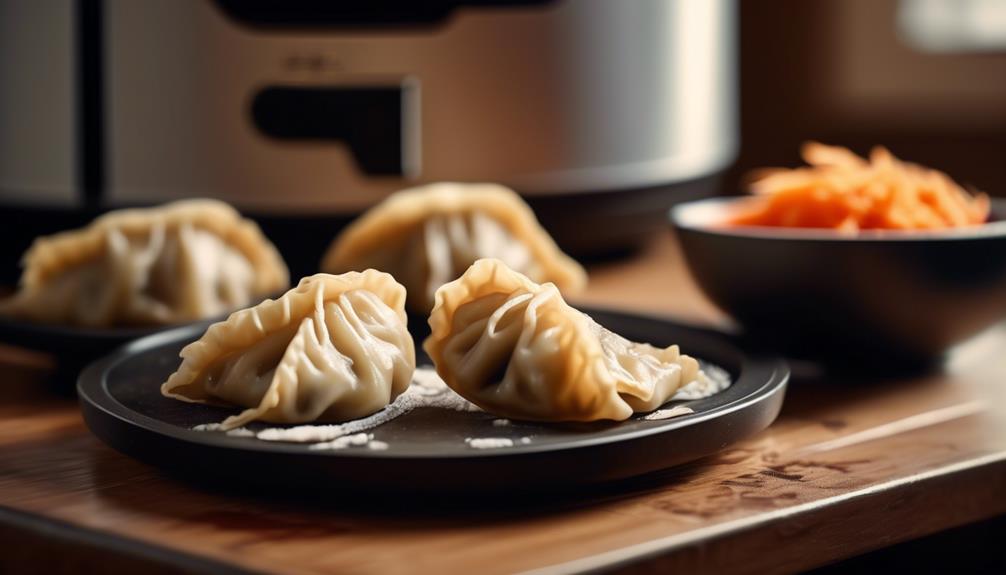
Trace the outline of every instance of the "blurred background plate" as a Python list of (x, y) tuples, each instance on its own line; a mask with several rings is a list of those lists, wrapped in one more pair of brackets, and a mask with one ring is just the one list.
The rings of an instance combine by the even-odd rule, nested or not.
[[(0, 317), (0, 342), (14, 346), (42, 352), (54, 356), (56, 363), (56, 375), (50, 379), (55, 383), (63, 382), (68, 387), (72, 384), (81, 368), (130, 341), (166, 330), (175, 328), (179, 326), (153, 326), (122, 328), (94, 328), (33, 323), (28, 321)], [(202, 331), (211, 323), (220, 319), (220, 317), (191, 324), (193, 328)]]

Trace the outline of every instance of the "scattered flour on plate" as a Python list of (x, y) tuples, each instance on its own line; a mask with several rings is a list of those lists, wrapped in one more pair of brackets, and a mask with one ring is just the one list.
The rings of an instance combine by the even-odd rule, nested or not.
[(683, 386), (672, 396), (671, 401), (686, 400), (695, 400), (705, 398), (725, 390), (730, 387), (731, 383), (730, 375), (724, 370), (718, 367), (711, 365), (704, 365), (702, 369), (699, 373), (699, 377), (695, 380)]
[(643, 419), (651, 421), (656, 420), (663, 420), (694, 413), (694, 411), (690, 408), (682, 406), (676, 406), (669, 408), (657, 410), (643, 417)]
[(334, 450), (345, 449), (351, 447), (365, 447), (371, 450), (387, 450), (389, 446), (386, 442), (375, 440), (373, 434), (361, 433), (350, 435), (345, 435), (330, 441), (311, 444), (307, 447), (312, 450)]
[(226, 431), (226, 435), (236, 437), (255, 437), (255, 432), (249, 429), (242, 427), (237, 428)]
[(315, 449), (319, 450), (328, 449), (343, 449), (352, 446), (363, 446), (369, 443), (371, 436), (366, 433), (359, 433), (355, 434), (342, 436), (330, 441), (317, 443), (310, 446), (310, 449)]
[(513, 440), (509, 438), (499, 437), (494, 437), (472, 438), (465, 438), (465, 442), (470, 447), (476, 449), (491, 449), (508, 447), (512, 447), (514, 444)]
[(395, 401), (381, 411), (370, 416), (340, 424), (326, 425), (303, 425), (290, 428), (268, 428), (258, 432), (256, 436), (260, 440), (310, 443), (331, 441), (344, 436), (370, 430), (421, 407), (431, 407), (461, 411), (481, 411), (478, 407), (458, 395), (445, 384), (432, 367), (423, 366), (416, 369), (412, 383)]
[(331, 450), (344, 449), (350, 447), (357, 447), (366, 446), (372, 439), (372, 434), (362, 433), (357, 433), (350, 435), (345, 435), (337, 438), (330, 441), (315, 443), (308, 447), (312, 450)]
[(222, 424), (218, 423), (210, 423), (208, 424), (202, 424), (194, 426), (192, 429), (196, 431), (222, 431), (226, 433), (226, 435), (234, 437), (255, 437), (255, 432), (244, 427), (241, 427), (228, 430), (224, 430)]
[[(386, 450), (390, 446), (385, 442), (373, 439), (373, 435), (365, 432), (421, 407), (431, 407), (466, 412), (478, 412), (482, 410), (447, 387), (433, 367), (423, 366), (416, 369), (410, 386), (393, 402), (381, 411), (370, 416), (340, 424), (312, 425), (267, 428), (257, 432), (243, 427), (225, 431), (219, 422), (197, 425), (191, 429), (198, 431), (224, 431), (232, 437), (254, 437), (266, 441), (309, 443), (312, 450), (333, 450), (364, 446), (373, 450)], [(674, 401), (702, 399), (727, 389), (731, 383), (729, 373), (715, 366), (706, 365), (696, 380), (680, 388), (670, 400)], [(514, 440), (502, 437), (466, 438), (464, 442), (474, 449), (490, 449), (514, 446)], [(694, 413), (692, 409), (681, 405), (655, 411), (643, 417), (644, 420), (662, 420)], [(492, 421), (493, 427), (507, 427), (513, 425), (509, 419), (497, 418)], [(531, 444), (531, 437), (520, 437), (519, 444)]]
[[(395, 401), (381, 411), (370, 416), (340, 424), (318, 425), (302, 425), (285, 428), (281, 427), (267, 428), (257, 432), (242, 428), (227, 433), (243, 437), (254, 436), (261, 440), (301, 443), (312, 443), (311, 449), (340, 449), (355, 445), (348, 437), (366, 436), (365, 432), (421, 407), (431, 407), (461, 411), (481, 411), (478, 407), (458, 395), (445, 384), (432, 367), (424, 366), (416, 369), (412, 383)], [(194, 431), (223, 431), (220, 423), (196, 425)], [(387, 443), (371, 441), (376, 447), (364, 442), (369, 448), (377, 450), (387, 449)]]

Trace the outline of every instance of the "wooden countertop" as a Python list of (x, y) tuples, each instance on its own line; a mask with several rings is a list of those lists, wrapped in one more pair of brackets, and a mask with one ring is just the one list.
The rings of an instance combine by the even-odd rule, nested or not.
[[(476, 509), (446, 500), (411, 510), (340, 497), (305, 499), (289, 493), (263, 493), (182, 483), (110, 449), (88, 434), (73, 398), (56, 393), (42, 382), (50, 364), (45, 357), (0, 347), (4, 395), (0, 408), (0, 506), (1, 571), (75, 572), (89, 568), (103, 572), (251, 571), (305, 573), (501, 573), (510, 572), (567, 573), (594, 569), (771, 573), (803, 569), (1006, 512), (1006, 415), (1001, 410), (1006, 373), (1006, 330), (997, 328), (956, 351), (942, 373), (867, 383), (823, 378), (798, 370), (780, 418), (770, 429), (717, 455), (663, 473), (573, 497), (527, 500), (518, 492), (500, 504)], [(676, 245), (664, 236), (632, 261), (594, 266), (590, 291), (581, 301), (667, 315), (693, 322), (721, 325), (726, 321), (697, 291), (682, 267)]]

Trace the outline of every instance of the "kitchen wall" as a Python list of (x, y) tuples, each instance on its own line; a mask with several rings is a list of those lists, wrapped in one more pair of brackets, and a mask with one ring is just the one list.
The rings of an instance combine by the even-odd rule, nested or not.
[[(908, 9), (896, 0), (741, 0), (741, 75), (742, 153), (734, 170), (736, 176), (755, 166), (796, 164), (799, 143), (808, 138), (850, 146), (863, 154), (874, 144), (885, 144), (901, 157), (945, 170), (958, 180), (994, 195), (1006, 194), (1006, 51), (988, 48), (973, 52), (936, 52), (921, 50), (899, 26), (899, 9)], [(947, 0), (953, 6), (966, 7), (962, 0)]]

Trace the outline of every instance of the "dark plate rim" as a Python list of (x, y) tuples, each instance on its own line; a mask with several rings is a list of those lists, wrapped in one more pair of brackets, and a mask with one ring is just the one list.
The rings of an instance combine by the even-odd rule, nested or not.
[[(730, 403), (697, 413), (678, 417), (651, 428), (587, 439), (578, 440), (575, 445), (529, 445), (437, 455), (399, 453), (395, 454), (380, 451), (334, 450), (307, 451), (307, 444), (263, 441), (250, 438), (237, 438), (220, 433), (195, 431), (164, 422), (135, 411), (118, 402), (107, 390), (104, 373), (136, 352), (194, 337), (203, 326), (190, 325), (156, 333), (126, 344), (107, 356), (92, 363), (80, 373), (77, 384), (77, 391), (80, 401), (127, 425), (178, 441), (200, 446), (250, 452), (263, 452), (301, 456), (308, 453), (340, 459), (374, 459), (384, 461), (419, 460), (495, 459), (561, 451), (565, 452), (633, 440), (664, 433), (710, 420), (757, 404), (784, 392), (790, 376), (789, 365), (780, 357), (751, 356), (740, 349), (727, 334), (675, 323), (675, 327), (721, 338), (725, 344), (734, 347), (740, 358), (740, 375), (733, 385), (752, 379), (763, 381), (756, 389)], [(625, 318), (652, 321), (669, 321), (658, 316), (648, 316), (601, 308), (579, 308), (591, 315), (615, 314)]]
[(750, 238), (773, 241), (804, 241), (826, 243), (872, 244), (916, 242), (930, 242), (971, 241), (1006, 237), (1006, 198), (990, 198), (992, 211), (996, 219), (979, 226), (937, 231), (890, 230), (866, 230), (851, 234), (844, 234), (832, 230), (808, 228), (785, 228), (765, 226), (739, 226), (731, 227), (710, 225), (710, 221), (695, 217), (692, 212), (712, 209), (744, 199), (745, 195), (701, 199), (677, 204), (668, 211), (669, 220), (675, 229), (701, 233), (714, 236), (737, 238)]

